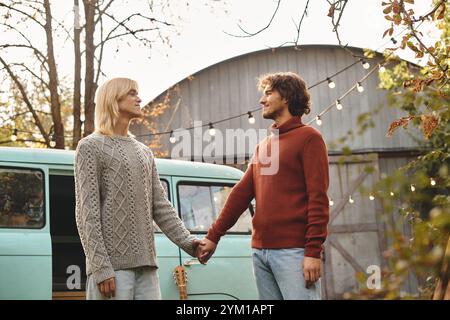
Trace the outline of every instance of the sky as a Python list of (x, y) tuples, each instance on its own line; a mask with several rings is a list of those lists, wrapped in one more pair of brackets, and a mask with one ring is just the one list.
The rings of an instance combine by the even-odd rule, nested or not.
[[(140, 86), (140, 96), (145, 104), (172, 85), (193, 74), (215, 63), (250, 52), (278, 46), (285, 42), (294, 40), (297, 34), (293, 21), (299, 21), (307, 0), (282, 0), (279, 10), (270, 27), (254, 37), (234, 37), (226, 34), (243, 35), (237, 25), (241, 25), (247, 32), (254, 32), (267, 25), (277, 5), (276, 0), (246, 0), (206, 1), (198, 0), (194, 1), (170, 0), (168, 8), (161, 14), (156, 6), (155, 14), (158, 18), (172, 21), (178, 25), (174, 29), (166, 29), (163, 34), (169, 37), (169, 44), (158, 42), (151, 48), (135, 45), (130, 47), (125, 44), (112, 44), (103, 59), (103, 71), (106, 76), (101, 78), (100, 82), (115, 77), (127, 77), (137, 80)], [(389, 27), (389, 23), (384, 19), (380, 0), (349, 0), (341, 24), (340, 33), (343, 43), (351, 46), (382, 50), (393, 45), (387, 38), (382, 38), (383, 32)], [(310, 0), (308, 15), (304, 19), (300, 35), (299, 44), (337, 44), (336, 36), (332, 31), (331, 19), (327, 16), (329, 5), (326, 0)], [(70, 77), (73, 69), (73, 48), (71, 42), (58, 39), (57, 63), (62, 71)], [(68, 30), (73, 26), (73, 9), (66, 5), (72, 1), (52, 0), (53, 12), (56, 18), (63, 20)], [(128, 11), (146, 11), (147, 0), (118, 1), (121, 5), (112, 8), (117, 15)], [(431, 9), (431, 0), (415, 0), (416, 12), (425, 13)], [(433, 43), (438, 36), (436, 32), (422, 25), (427, 43)], [(416, 62), (411, 54), (398, 54), (403, 58)], [(399, 28), (394, 35), (398, 34), (403, 28)], [(43, 35), (36, 33), (36, 38)]]

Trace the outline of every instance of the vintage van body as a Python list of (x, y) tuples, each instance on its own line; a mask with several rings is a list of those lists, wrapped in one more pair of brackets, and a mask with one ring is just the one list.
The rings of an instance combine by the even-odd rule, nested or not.
[[(85, 272), (85, 258), (76, 227), (74, 214), (75, 202), (73, 168), (75, 151), (0, 147), (0, 299), (84, 299), (86, 277)], [(186, 270), (188, 299), (258, 299), (252, 268), (250, 243), (251, 233), (251, 212), (247, 210), (232, 229), (222, 239), (214, 255), (206, 266), (201, 264), (181, 250), (159, 231), (155, 235), (162, 299), (180, 299), (180, 291), (174, 279), (174, 269), (181, 264)], [(208, 228), (220, 211), (232, 187), (244, 174), (239, 170), (225, 166), (176, 160), (156, 159), (157, 169), (168, 196), (188, 229), (202, 239)]]

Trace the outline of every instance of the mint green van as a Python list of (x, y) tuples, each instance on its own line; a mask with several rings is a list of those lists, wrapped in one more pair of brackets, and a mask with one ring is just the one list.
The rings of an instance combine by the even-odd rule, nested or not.
[[(85, 272), (85, 258), (77, 231), (74, 212), (75, 204), (73, 166), (75, 151), (0, 147), (0, 299), (84, 299), (86, 277)], [(174, 271), (179, 265), (184, 267), (187, 281), (186, 286), (188, 299), (258, 299), (252, 268), (251, 251), (251, 216), (253, 211), (251, 206), (222, 239), (214, 255), (206, 265), (201, 264), (181, 250), (159, 231), (155, 235), (162, 299), (179, 299), (183, 289)], [(156, 159), (159, 174), (168, 196), (188, 229), (201, 239), (220, 211), (232, 187), (244, 175), (240, 170), (226, 166), (176, 160)]]

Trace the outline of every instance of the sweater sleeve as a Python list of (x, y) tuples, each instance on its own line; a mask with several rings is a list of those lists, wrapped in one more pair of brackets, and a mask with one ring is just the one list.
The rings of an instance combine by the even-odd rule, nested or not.
[(191, 235), (189, 231), (188, 231), (179, 217), (176, 211), (168, 199), (157, 172), (156, 164), (150, 150), (149, 149), (152, 171), (153, 217), (156, 223), (167, 237), (174, 243), (181, 248), (187, 253), (192, 256), (195, 256), (195, 252), (193, 246), (193, 241), (197, 238)]
[(329, 168), (327, 151), (325, 143), (320, 135), (314, 135), (307, 141), (302, 154), (303, 160), (304, 175), (306, 182), (306, 190), (308, 198), (307, 213), (307, 223), (305, 241), (305, 256), (319, 258), (322, 250), (322, 245), (326, 239), (327, 233), (327, 226), (329, 219), (329, 201), (327, 193), (329, 182)]
[(242, 213), (248, 208), (249, 204), (254, 197), (253, 172), (254, 164), (251, 162), (244, 175), (240, 181), (234, 186), (226, 201), (224, 206), (218, 218), (212, 225), (207, 233), (206, 238), (217, 244), (222, 236), (236, 223)]
[(74, 174), (75, 178), (76, 212), (76, 224), (88, 263), (94, 280), (97, 284), (107, 279), (114, 277), (115, 273), (109, 258), (104, 242), (102, 231), (100, 212), (100, 193), (99, 182), (100, 170), (99, 161), (95, 147), (86, 142), (81, 141), (78, 145), (75, 156)]

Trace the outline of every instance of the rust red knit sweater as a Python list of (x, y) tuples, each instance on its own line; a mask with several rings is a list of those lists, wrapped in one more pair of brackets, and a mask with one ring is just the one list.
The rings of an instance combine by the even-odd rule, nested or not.
[[(327, 149), (321, 134), (315, 129), (302, 123), (300, 117), (293, 117), (278, 127), (272, 126), (274, 136), (265, 139), (257, 146), (253, 161), (249, 166), (240, 182), (233, 188), (219, 216), (208, 231), (207, 238), (216, 243), (236, 222), (239, 217), (247, 208), (251, 199), (256, 198), (256, 210), (253, 219), (252, 248), (292, 248), (296, 247), (305, 248), (305, 256), (319, 258), (322, 250), (322, 245), (327, 235), (327, 226), (329, 218), (329, 200), (327, 194), (329, 183), (329, 175)], [(275, 164), (272, 157), (272, 163), (268, 164), (263, 155), (272, 153), (276, 154), (276, 146), (277, 138), (279, 145), (279, 168), (276, 174), (267, 174), (268, 167)]]

